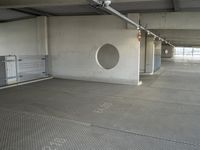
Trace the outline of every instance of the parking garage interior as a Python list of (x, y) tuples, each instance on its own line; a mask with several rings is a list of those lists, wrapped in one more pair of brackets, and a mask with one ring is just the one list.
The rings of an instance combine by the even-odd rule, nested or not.
[(0, 150), (7, 150), (200, 150), (200, 144), (200, 19), (200, 1), (196, 0), (191, 1), (185, 0), (52, 0), (17, 0), (13, 1), (1, 0), (0, 5)]

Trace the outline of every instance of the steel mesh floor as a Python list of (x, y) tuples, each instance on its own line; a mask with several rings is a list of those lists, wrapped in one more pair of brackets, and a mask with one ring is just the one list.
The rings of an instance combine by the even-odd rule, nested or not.
[(160, 74), (151, 77), (147, 76), (142, 77), (144, 84), (138, 87), (133, 86), (98, 83), (79, 81), (55, 79), (4, 90), (0, 90), (0, 150), (200, 150), (200, 82), (200, 72), (196, 71), (200, 69), (199, 64), (188, 64), (165, 62)]
[(8, 109), (0, 108), (0, 149), (3, 150), (196, 150), (200, 149), (194, 145), (189, 145), (184, 143), (180, 143), (159, 139), (132, 134), (114, 130), (105, 129), (78, 122), (41, 115), (34, 114), (25, 112), (18, 112), (12, 111)]

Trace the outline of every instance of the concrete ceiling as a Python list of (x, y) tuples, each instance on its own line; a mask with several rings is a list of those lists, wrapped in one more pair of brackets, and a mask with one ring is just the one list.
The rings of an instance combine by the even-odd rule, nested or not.
[(176, 46), (195, 46), (199, 47), (200, 45), (200, 30), (150, 30), (157, 34), (166, 39), (170, 40), (170, 42), (174, 44)]
[[(105, 14), (105, 13), (101, 11), (94, 8), (96, 6), (89, 5), (89, 1), (91, 0), (33, 0), (1, 0), (0, 3), (0, 12), (3, 11), (5, 13), (0, 13), (0, 21), (8, 21), (10, 20), (24, 18), (24, 15), (32, 17), (33, 16), (40, 16), (44, 15), (48, 16), (71, 15), (88, 15)], [(164, 12), (187, 11), (200, 11), (200, 0), (112, 0), (112, 7), (113, 7), (123, 13), (136, 13), (141, 12), (145, 13), (152, 12)], [(8, 17), (8, 18), (5, 16), (11, 16), (13, 13), (13, 17)], [(12, 12), (16, 12), (17, 15), (16, 15)], [(6, 14), (5, 9), (7, 9), (7, 13)], [(2, 11), (1, 9), (1, 8), (5, 8)]]
[(17, 12), (13, 10), (9, 9), (0, 9), (0, 21), (14, 20), (20, 18), (24, 19), (27, 18), (33, 17), (35, 16), (25, 13)]
[[(89, 0), (0, 0), (0, 22), (4, 22), (16, 20), (20, 19), (29, 18), (40, 16), (52, 16), (75, 15), (98, 15), (96, 14), (102, 15), (107, 14), (101, 10), (96, 9), (95, 6), (90, 4)], [(142, 13), (163, 12), (193, 12), (200, 11), (200, 0), (112, 0), (112, 7), (123, 13)], [(176, 45), (189, 45), (193, 44), (196, 45), (200, 45), (200, 31), (185, 31), (181, 33), (181, 30), (177, 30), (177, 35), (181, 35), (181, 38), (175, 36), (174, 31), (166, 30), (156, 30), (154, 31), (167, 39)], [(185, 38), (188, 34), (191, 38)]]

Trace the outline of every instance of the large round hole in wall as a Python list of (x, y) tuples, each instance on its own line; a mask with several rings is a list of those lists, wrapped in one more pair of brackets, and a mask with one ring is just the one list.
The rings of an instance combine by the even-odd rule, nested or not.
[(119, 53), (118, 49), (114, 46), (110, 44), (106, 44), (102, 46), (97, 52), (97, 61), (99, 65), (105, 69), (111, 69), (113, 68), (118, 64), (120, 56)]

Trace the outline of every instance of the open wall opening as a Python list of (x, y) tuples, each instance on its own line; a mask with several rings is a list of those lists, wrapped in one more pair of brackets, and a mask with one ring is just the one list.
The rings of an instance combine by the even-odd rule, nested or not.
[(119, 62), (120, 56), (119, 52), (117, 48), (111, 44), (107, 44), (103, 45), (99, 50), (98, 48), (96, 56), (97, 62), (99, 65), (101, 67), (105, 69), (113, 69)]
[(174, 51), (174, 57), (179, 58), (183, 57), (188, 58), (199, 58), (200, 60), (200, 47), (176, 47)]

